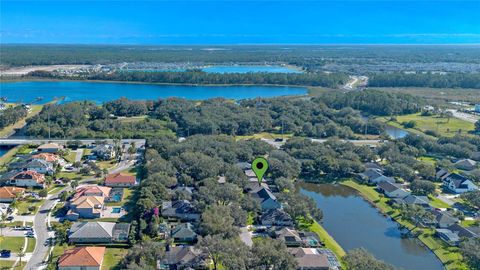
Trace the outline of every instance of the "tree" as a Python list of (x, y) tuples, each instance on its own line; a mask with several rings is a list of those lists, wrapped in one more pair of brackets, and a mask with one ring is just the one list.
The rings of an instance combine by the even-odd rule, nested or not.
[(347, 266), (351, 270), (394, 270), (394, 267), (383, 262), (377, 259), (366, 250), (362, 248), (349, 251), (343, 259)]
[(43, 189), (38, 192), (40, 193), (38, 193), (41, 198), (44, 198), (48, 196), (48, 191), (47, 189)]
[(268, 270), (291, 270), (296, 269), (297, 264), (294, 257), (288, 251), (286, 245), (282, 241), (269, 238), (263, 238), (255, 241), (252, 249), (253, 259), (253, 265), (255, 269)]
[(418, 195), (425, 196), (430, 195), (435, 193), (436, 188), (435, 184), (429, 181), (423, 180), (415, 180), (411, 183), (410, 188), (412, 191), (413, 195)]
[(476, 190), (476, 191), (467, 192), (462, 194), (461, 197), (463, 199), (473, 206), (477, 208), (480, 208), (480, 190)]
[(17, 258), (18, 256), (20, 265), (22, 265), (22, 258), (25, 257), (26, 254), (25, 253), (22, 246), (20, 246), (17, 253)]
[(165, 248), (163, 243), (146, 240), (130, 248), (128, 253), (123, 259), (121, 263), (124, 266), (121, 268), (132, 269), (156, 269), (157, 261), (162, 260), (165, 256)]
[(402, 205), (401, 210), (401, 214), (403, 219), (408, 220), (414, 224), (415, 226), (416, 227), (411, 230), (412, 231), (416, 228), (421, 224), (432, 224), (435, 219), (435, 217), (430, 211), (426, 211), (423, 207), (416, 205)]
[(72, 180), (70, 184), (72, 188), (74, 190), (78, 187), (79, 183), (77, 180), (73, 180), (73, 182)]
[(61, 192), (58, 196), (58, 197), (60, 201), (65, 202), (67, 199), (69, 195), (69, 193), (65, 191)]
[(231, 216), (229, 207), (224, 205), (212, 205), (205, 210), (202, 215), (202, 221), (201, 226), (203, 233), (207, 235), (210, 234), (220, 234), (224, 236), (234, 236), (238, 234), (237, 228), (233, 225), (234, 223), (234, 218)]
[(462, 254), (473, 270), (474, 269), (480, 269), (480, 238), (469, 238), (471, 239), (464, 240), (460, 245), (460, 250)]
[(474, 130), (476, 134), (480, 133), (480, 120), (479, 120), (475, 122), (475, 130)]

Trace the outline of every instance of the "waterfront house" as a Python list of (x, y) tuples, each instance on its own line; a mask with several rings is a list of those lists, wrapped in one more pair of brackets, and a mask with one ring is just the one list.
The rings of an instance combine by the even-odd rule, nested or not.
[(194, 229), (192, 224), (190, 223), (181, 223), (173, 228), (171, 232), (171, 236), (174, 240), (176, 242), (195, 242), (197, 239), (197, 234)]
[(112, 187), (131, 187), (135, 185), (136, 183), (136, 178), (135, 176), (122, 173), (115, 173), (113, 174), (108, 174), (105, 179), (105, 186)]
[(288, 247), (300, 247), (302, 244), (302, 240), (300, 236), (299, 232), (294, 229), (286, 227), (280, 230), (275, 232), (276, 239), (282, 240), (286, 245)]
[(199, 221), (200, 215), (189, 201), (185, 200), (177, 200), (175, 201), (166, 201), (162, 203), (162, 208), (161, 213), (163, 217), (169, 218), (173, 218), (178, 219), (184, 221)]
[(115, 158), (116, 154), (115, 147), (112, 145), (107, 144), (103, 144), (95, 147), (92, 151), (92, 152), (98, 159), (103, 160), (110, 160), (114, 158)]
[(454, 224), (453, 224), (446, 229), (448, 229), (453, 232), (457, 234), (458, 234), (459, 237), (464, 238), (476, 238), (480, 237), (480, 227), (464, 227), (459, 224), (460, 223), (456, 223)]
[(360, 181), (369, 183), (370, 184), (378, 184), (382, 182), (389, 182), (394, 183), (395, 181), (393, 178), (383, 175), (381, 171), (377, 169), (368, 169), (361, 173), (357, 175)]
[(459, 194), (471, 191), (478, 190), (478, 188), (471, 180), (466, 177), (456, 173), (451, 173), (446, 176), (443, 181), (443, 187), (448, 190), (455, 193)]
[(7, 184), (13, 185), (19, 187), (25, 187), (44, 188), (45, 186), (45, 178), (44, 174), (39, 173), (35, 171), (20, 171), (22, 172), (17, 172), (11, 176), (11, 177), (7, 182)]
[(451, 246), (458, 246), (458, 245), (460, 242), (460, 238), (457, 233), (455, 233), (448, 229), (436, 229), (435, 235), (445, 242), (446, 243)]
[(193, 269), (207, 269), (208, 263), (207, 265), (208, 255), (203, 252), (199, 249), (195, 247), (191, 246), (167, 246), (164, 258), (157, 261), (157, 269), (162, 270), (170, 270)]
[(25, 189), (23, 188), (11, 186), (6, 186), (4, 187), (0, 187), (0, 202), (3, 203), (10, 203), (15, 199), (23, 195), (25, 191)]
[(432, 213), (435, 217), (435, 222), (436, 220), (437, 227), (442, 228), (446, 228), (450, 226), (459, 222), (459, 219), (450, 215), (450, 214), (444, 211), (441, 211), (433, 210)]
[(75, 247), (64, 251), (63, 255), (59, 258), (58, 263), (58, 270), (99, 270), (102, 268), (103, 260), (106, 248), (105, 247), (89, 246), (83, 247)]
[(411, 195), (411, 194), (404, 198), (397, 198), (392, 200), (392, 202), (398, 204), (413, 205), (417, 205), (421, 206), (425, 208), (430, 208), (428, 196), (421, 196)]
[(270, 209), (263, 212), (260, 218), (261, 222), (262, 225), (267, 226), (293, 226), (293, 220), (289, 214), (287, 213), (282, 209)]
[(386, 197), (391, 198), (404, 198), (411, 194), (410, 193), (402, 188), (402, 186), (398, 184), (385, 181), (384, 182), (380, 182), (377, 186), (377, 187), (381, 193), (382, 192)]
[(329, 270), (336, 269), (331, 267), (329, 260), (327, 255), (319, 252), (317, 248), (288, 248), (289, 253), (293, 255), (297, 263), (297, 268), (295, 269), (302, 270)]
[(124, 242), (128, 240), (128, 236), (130, 228), (130, 224), (126, 223), (100, 222), (76, 222), (72, 224), (70, 229), (68, 238), (70, 243), (78, 244), (82, 243), (99, 244), (106, 244), (114, 242)]
[(48, 143), (46, 144), (41, 145), (37, 148), (37, 152), (40, 153), (57, 153), (63, 149), (63, 146), (55, 143)]
[(461, 159), (454, 163), (455, 168), (462, 170), (470, 171), (476, 168), (477, 162), (471, 159)]
[(251, 195), (253, 199), (257, 201), (260, 205), (262, 210), (263, 211), (271, 209), (277, 209), (281, 208), (281, 204), (280, 203), (275, 196), (270, 190), (268, 187), (260, 186), (259, 186), (251, 192)]

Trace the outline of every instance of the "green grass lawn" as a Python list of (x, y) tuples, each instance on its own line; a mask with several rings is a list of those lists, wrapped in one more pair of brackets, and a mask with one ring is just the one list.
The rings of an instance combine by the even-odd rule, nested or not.
[(128, 250), (129, 249), (113, 248), (107, 248), (104, 257), (103, 265), (102, 266), (102, 270), (119, 269), (120, 269), (119, 264), (123, 257), (127, 254)]
[(28, 238), (27, 249), (26, 248), (26, 253), (30, 253), (34, 252), (36, 243), (36, 239), (34, 238)]
[(428, 197), (430, 200), (430, 205), (435, 208), (450, 208), (450, 205), (433, 196), (428, 196)]
[[(398, 125), (402, 128), (401, 123), (405, 122), (414, 121), (416, 122), (416, 126), (413, 128), (409, 128), (405, 130), (411, 131), (415, 131), (424, 133), (425, 131), (430, 130), (438, 132), (442, 136), (448, 136), (450, 137), (456, 135), (460, 130), (464, 135), (469, 131), (474, 130), (474, 124), (470, 122), (451, 117), (449, 120), (446, 118), (441, 118), (438, 116), (422, 116), (418, 113), (416, 114), (412, 114), (406, 115), (396, 116), (397, 122), (389, 122), (390, 125), (394, 123)], [(385, 123), (386, 119), (380, 117), (380, 120), (383, 119)]]
[(64, 157), (66, 161), (73, 164), (75, 162), (76, 158), (76, 151), (69, 150), (69, 151), (68, 155), (64, 156)]
[(52, 255), (49, 259), (48, 269), (56, 269), (57, 262), (59, 258), (63, 253), (65, 250), (72, 247), (65, 244), (64, 245), (60, 245), (56, 244), (53, 249), (52, 251)]
[(479, 226), (480, 225), (480, 221), (472, 220), (463, 220), (462, 222), (461, 220), (461, 225), (467, 227), (475, 226)]
[(427, 247), (429, 247), (444, 264), (445, 268), (448, 270), (466, 270), (470, 268), (462, 261), (463, 259), (459, 251), (458, 247), (451, 247), (447, 245), (439, 239), (432, 236), (433, 230), (428, 230), (423, 234), (418, 237)]
[(18, 214), (21, 215), (29, 213), (28, 207), (34, 206), (36, 207), (36, 211), (31, 214), (35, 214), (38, 211), (39, 207), (43, 204), (44, 200), (39, 200), (28, 198), (28, 199), (16, 201), (18, 202), (15, 204), (15, 208), (18, 210)]
[(11, 162), (14, 157), (17, 153), (20, 148), (18, 146), (11, 149), (6, 153), (2, 156), (0, 158), (0, 166), (4, 166), (6, 164)]
[(106, 161), (97, 161), (96, 164), (98, 166), (102, 169), (108, 169), (112, 167), (116, 164), (116, 161), (114, 160), (110, 160)]
[(418, 160), (432, 165), (435, 165), (437, 160), (436, 158), (428, 156), (422, 156), (418, 158)]
[(0, 269), (3, 270), (22, 270), (25, 266), (26, 264), (27, 263), (22, 261), (22, 263), (19, 262), (15, 267), (16, 268), (12, 268), (15, 262), (16, 261), (10, 260), (0, 260)]
[(19, 251), (21, 247), (22, 248), (23, 248), (25, 239), (24, 237), (14, 237), (0, 236), (0, 247), (3, 249), (8, 249), (12, 251), (12, 253), (15, 253)]

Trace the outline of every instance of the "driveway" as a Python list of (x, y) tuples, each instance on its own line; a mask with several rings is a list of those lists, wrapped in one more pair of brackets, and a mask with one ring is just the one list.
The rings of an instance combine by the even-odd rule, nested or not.
[(251, 247), (253, 246), (252, 235), (252, 234), (249, 230), (248, 232), (248, 227), (241, 227), (240, 230), (240, 235), (239, 235), (242, 242), (244, 242), (247, 246)]
[(26, 230), (16, 230), (10, 227), (7, 227), (2, 229), (3, 236), (12, 237), (25, 237)]
[(79, 149), (76, 150), (75, 162), (80, 162), (82, 158), (84, 150), (84, 149), (79, 148)]

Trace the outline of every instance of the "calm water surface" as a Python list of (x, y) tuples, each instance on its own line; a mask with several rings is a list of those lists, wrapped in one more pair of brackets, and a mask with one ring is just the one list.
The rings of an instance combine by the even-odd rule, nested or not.
[(388, 125), (386, 125), (385, 130), (386, 133), (393, 139), (399, 139), (403, 138), (409, 134), (409, 132), (403, 129)]
[(324, 214), (323, 225), (325, 228), (346, 251), (357, 248), (364, 247), (376, 257), (388, 263), (406, 270), (430, 270), (443, 269), (442, 264), (432, 252), (422, 245), (420, 241), (416, 239), (408, 239), (402, 238), (397, 223), (379, 214), (377, 210), (364, 200), (352, 189), (347, 187), (327, 184), (313, 184), (303, 183), (299, 185), (302, 193), (314, 199), (319, 207), (323, 210)]
[(302, 73), (302, 71), (287, 67), (279, 66), (259, 66), (261, 65), (255, 66), (246, 65), (244, 66), (213, 66), (202, 69), (204, 71), (210, 73), (250, 73), (248, 72), (257, 73), (263, 72), (270, 73)]
[(119, 83), (83, 82), (8, 82), (6, 83), (0, 83), (0, 97), (7, 97), (9, 102), (30, 102), (34, 100), (38, 97), (43, 97), (42, 102), (47, 102), (59, 97), (65, 97), (64, 102), (83, 100), (90, 100), (99, 103), (125, 97), (130, 99), (141, 100), (175, 97), (190, 99), (201, 100), (218, 97), (230, 99), (240, 99), (260, 97), (272, 97), (290, 95), (302, 95), (307, 93), (307, 89), (300, 87), (254, 86), (201, 86), (167, 85), (141, 84)]

